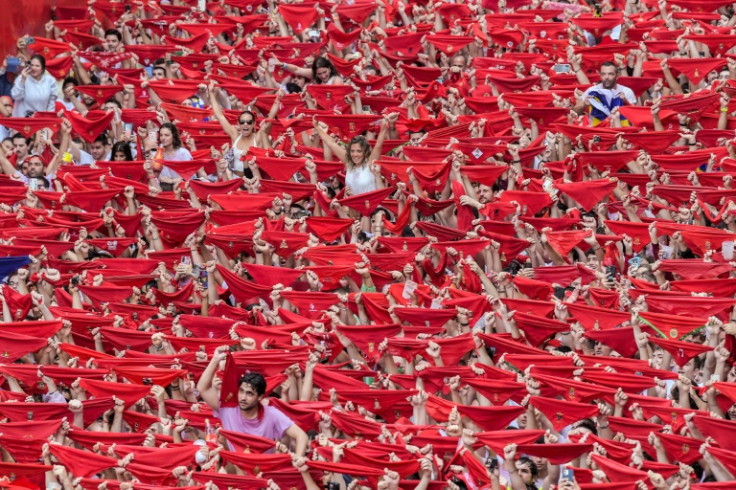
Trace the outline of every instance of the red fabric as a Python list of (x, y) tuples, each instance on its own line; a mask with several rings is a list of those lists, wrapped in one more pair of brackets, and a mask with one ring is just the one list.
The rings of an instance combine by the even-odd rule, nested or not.
[(517, 452), (527, 454), (532, 456), (546, 458), (552, 464), (564, 464), (569, 462), (583, 454), (592, 451), (593, 447), (592, 443), (585, 444), (569, 443), (559, 443), (555, 444), (523, 444), (517, 445)]
[(317, 21), (318, 13), (313, 6), (283, 5), (279, 5), (278, 10), (279, 14), (281, 14), (286, 22), (292, 29), (294, 34), (298, 34), (309, 28), (311, 26)]
[(124, 401), (126, 406), (133, 404), (148, 394), (151, 390), (149, 386), (144, 386), (132, 384), (114, 383), (103, 381), (98, 381), (87, 379), (81, 379), (79, 385), (95, 397), (104, 397), (113, 396)]
[(633, 326), (626, 328), (615, 328), (606, 330), (590, 331), (585, 333), (586, 338), (600, 342), (610, 347), (623, 356), (630, 357), (634, 355), (638, 349), (634, 341)]
[(262, 453), (271, 450), (275, 448), (275, 441), (265, 438), (248, 434), (241, 433), (236, 431), (230, 431), (222, 429), (218, 432), (225, 436), (236, 452), (247, 453), (255, 452)]
[(52, 455), (62, 464), (76, 477), (89, 477), (105, 469), (117, 466), (117, 459), (92, 452), (58, 444), (50, 444), (49, 448)]
[(617, 183), (615, 179), (601, 179), (601, 180), (572, 183), (556, 183), (555, 187), (576, 201), (588, 212), (609, 193), (616, 187)]
[(119, 85), (79, 85), (75, 86), (76, 90), (93, 98), (98, 104), (102, 105), (114, 96), (114, 95), (123, 90), (123, 87)]
[(56, 133), (61, 125), (61, 121), (57, 118), (43, 117), (34, 117), (30, 118), (22, 117), (8, 117), (6, 118), (2, 118), (2, 125), (8, 128), (14, 129), (29, 138), (42, 129), (49, 128), (52, 132)]
[(543, 343), (546, 339), (554, 335), (559, 332), (569, 331), (569, 326), (565, 323), (545, 318), (541, 318), (521, 312), (516, 312), (513, 318), (519, 329), (523, 331), (526, 338), (532, 346), (538, 346)]
[(722, 58), (711, 59), (707, 58), (673, 58), (668, 60), (668, 64), (672, 69), (685, 75), (692, 83), (697, 84), (711, 71), (721, 67), (725, 64), (726, 60)]
[(544, 431), (538, 430), (518, 429), (520, 430), (504, 431), (506, 430), (497, 431), (481, 432), (476, 434), (479, 442), (489, 447), (497, 454), (503, 454), (504, 447), (512, 443), (519, 444), (531, 444), (544, 435)]
[(341, 205), (346, 206), (365, 216), (370, 215), (388, 196), (394, 192), (394, 188), (391, 187), (386, 188), (355, 195), (337, 200)]
[(705, 436), (714, 438), (719, 446), (732, 451), (736, 450), (736, 440), (733, 435), (736, 435), (736, 422), (703, 415), (695, 415), (692, 420), (695, 425), (701, 432)]
[(668, 339), (679, 339), (696, 330), (704, 326), (707, 321), (707, 318), (693, 318), (675, 315), (647, 312), (640, 312), (639, 316), (659, 334)]
[(309, 217), (306, 222), (309, 229), (321, 239), (330, 242), (335, 240), (341, 236), (352, 226), (353, 222), (352, 220), (346, 219), (322, 217)]
[(323, 109), (332, 111), (335, 110), (342, 112), (346, 112), (348, 105), (344, 100), (345, 97), (352, 94), (353, 88), (347, 85), (317, 85), (311, 84), (307, 86), (307, 93), (312, 96), (317, 104)]
[(0, 347), (0, 359), (7, 363), (11, 363), (19, 359), (28, 353), (36, 351), (44, 347), (47, 343), (47, 338), (39, 338), (3, 331), (0, 334), (2, 341), (2, 347)]
[(584, 238), (590, 236), (590, 230), (573, 230), (571, 231), (559, 231), (547, 232), (546, 235), (547, 240), (550, 246), (566, 260), (568, 260), (568, 255), (572, 250), (573, 248), (577, 247)]
[(546, 416), (552, 424), (555, 430), (559, 430), (577, 421), (595, 416), (598, 412), (598, 406), (559, 400), (554, 400), (535, 396), (531, 396), (529, 403)]
[(627, 313), (605, 308), (583, 305), (576, 303), (567, 303), (566, 306), (572, 317), (588, 330), (596, 330), (600, 329), (605, 330), (616, 327), (630, 320), (631, 316)]
[(639, 480), (648, 481), (648, 476), (646, 472), (621, 464), (599, 455), (600, 454), (590, 454), (594, 462), (600, 470), (604, 472), (609, 480), (613, 482), (620, 482), (627, 481), (634, 482)]
[(508, 399), (517, 395), (524, 390), (524, 386), (519, 383), (502, 380), (496, 380), (470, 378), (463, 380), (490, 401), (494, 405), (503, 405)]
[(436, 35), (426, 35), (426, 40), (448, 56), (452, 55), (474, 41), (474, 38), (467, 36), (466, 37), (460, 36)]
[(75, 132), (86, 141), (91, 142), (95, 140), (102, 132), (106, 130), (112, 121), (114, 116), (114, 112), (90, 111), (84, 117), (77, 113), (70, 111), (66, 111), (65, 116), (70, 122)]

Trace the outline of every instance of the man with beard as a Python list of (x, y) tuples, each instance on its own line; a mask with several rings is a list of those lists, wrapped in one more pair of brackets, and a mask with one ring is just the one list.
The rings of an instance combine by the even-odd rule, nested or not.
[[(609, 117), (616, 108), (625, 105), (635, 105), (637, 99), (632, 89), (617, 83), (619, 70), (613, 62), (607, 61), (602, 64), (600, 71), (600, 82), (590, 87), (584, 92), (573, 110), (579, 113), (585, 110), (589, 111), (590, 125), (596, 126)], [(573, 63), (573, 68), (580, 80), (585, 77), (584, 83), (588, 83), (587, 78), (579, 66)], [(621, 121), (622, 125), (629, 125), (622, 117)]]
[(286, 435), (294, 440), (294, 453), (298, 456), (304, 456), (308, 442), (308, 438), (305, 432), (288, 417), (275, 408), (261, 403), (266, 393), (266, 380), (260, 373), (247, 373), (239, 379), (237, 397), (238, 407), (220, 407), (220, 396), (217, 389), (213, 385), (214, 376), (221, 362), (225, 360), (228, 347), (223, 345), (216, 350), (208, 366), (201, 377), (197, 387), (204, 401), (215, 411), (217, 416), (221, 421), (224, 429), (263, 437), (278, 441)]

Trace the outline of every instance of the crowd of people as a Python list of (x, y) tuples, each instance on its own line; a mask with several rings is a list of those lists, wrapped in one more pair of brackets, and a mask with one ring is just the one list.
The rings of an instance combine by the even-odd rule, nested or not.
[(734, 257), (736, 149), (736, 3), (683, 0), (604, 0), (600, 3), (539, 0), (395, 1), (156, 0), (125, 2), (90, 0), (85, 7), (56, 7), (43, 35), (22, 36), (0, 70), (8, 89), (0, 98), (0, 305), (0, 435), (2, 488), (93, 489), (219, 488), (672, 490), (736, 488), (736, 261)]

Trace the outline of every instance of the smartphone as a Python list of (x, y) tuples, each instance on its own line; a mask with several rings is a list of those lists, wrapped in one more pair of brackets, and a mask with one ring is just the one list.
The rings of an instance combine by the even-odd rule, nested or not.
[(125, 12), (130, 13), (132, 9), (130, 4), (126, 4), (124, 8)]
[(26, 40), (26, 46), (30, 45), (35, 43), (35, 37), (28, 37)]
[(29, 180), (28, 185), (31, 190), (34, 191), (38, 190), (38, 183), (37, 179), (33, 178)]
[(488, 472), (491, 473), (498, 468), (498, 461), (495, 457), (491, 459), (485, 464), (487, 464)]
[(183, 256), (181, 259), (181, 263), (189, 265), (191, 264), (191, 257), (187, 256)]
[(20, 58), (16, 57), (8, 57), (7, 60), (7, 72), (10, 73), (19, 73), (21, 69), (21, 62)]
[(165, 62), (167, 66), (173, 64), (173, 60), (169, 60), (171, 59), (167, 60), (165, 61), (167, 62)]
[(607, 278), (610, 281), (614, 281), (616, 276), (616, 267), (614, 266), (607, 266), (605, 267)]
[(602, 8), (601, 4), (597, 3), (596, 3), (594, 7), (594, 17), (598, 18), (602, 17)]
[(336, 482), (328, 482), (325, 487), (326, 490), (340, 490), (340, 484)]
[(567, 480), (571, 482), (575, 481), (574, 480), (574, 470), (570, 468), (563, 468), (561, 474), (561, 479)]
[(556, 298), (560, 300), (563, 300), (565, 295), (565, 288), (558, 286), (554, 288), (554, 293), (553, 293)]
[(573, 70), (572, 69), (570, 64), (563, 63), (561, 64), (557, 64), (553, 65), (553, 69), (556, 73), (560, 74), (561, 73), (569, 73)]

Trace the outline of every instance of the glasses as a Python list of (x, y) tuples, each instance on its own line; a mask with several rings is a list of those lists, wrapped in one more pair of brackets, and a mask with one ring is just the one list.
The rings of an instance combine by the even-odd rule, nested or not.
[(255, 121), (253, 120), (248, 120), (242, 121), (244, 120), (239, 120), (239, 124), (245, 124), (249, 125), (254, 124)]

